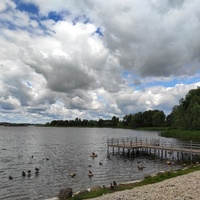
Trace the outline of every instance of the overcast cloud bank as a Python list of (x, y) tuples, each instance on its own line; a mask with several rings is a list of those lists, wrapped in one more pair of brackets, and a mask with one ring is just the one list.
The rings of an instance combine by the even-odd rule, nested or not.
[(128, 114), (153, 109), (163, 110), (166, 115), (170, 113), (174, 105), (178, 105), (180, 99), (184, 97), (190, 89), (196, 89), (200, 84), (200, 43), (199, 39), (200, 31), (200, 0), (179, 0), (175, 1), (167, 0), (161, 2), (156, 0), (123, 0), (100, 1), (84, 0), (78, 2), (73, 0), (44, 1), (40, 0), (23, 0), (19, 1), (3, 0), (0, 4), (0, 95), (0, 121), (35, 123), (43, 123), (57, 119), (74, 119), (78, 117), (84, 119), (110, 118), (113, 116), (122, 117)]

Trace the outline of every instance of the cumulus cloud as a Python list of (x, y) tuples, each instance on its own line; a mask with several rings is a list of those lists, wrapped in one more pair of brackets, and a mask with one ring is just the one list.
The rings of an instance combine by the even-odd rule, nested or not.
[[(196, 35), (199, 33), (199, 13), (197, 9), (199, 3), (196, 1), (177, 1), (177, 5), (171, 1), (169, 1), (161, 5), (158, 1), (128, 1), (128, 0), (121, 3), (118, 1), (110, 1), (110, 6), (106, 6), (104, 1), (98, 4), (98, 7), (94, 7), (101, 12), (94, 11), (93, 13), (98, 13), (98, 17), (94, 14), (95, 18), (102, 26), (105, 31), (106, 42), (109, 47), (119, 59), (120, 63), (124, 68), (137, 73), (142, 76), (165, 76), (187, 74), (192, 75), (198, 71), (199, 67), (195, 61), (198, 57), (194, 58), (199, 48), (199, 44), (192, 45), (194, 41), (197, 41)], [(195, 52), (191, 52), (192, 48)], [(195, 12), (195, 14), (190, 14)]]
[(190, 89), (195, 88), (199, 85), (199, 63), (200, 43), (198, 42), (200, 22), (199, 1), (180, 0), (176, 1), (168, 0), (162, 2), (155, 0), (123, 0), (100, 1), (84, 0), (78, 3), (73, 0), (66, 1), (62, 0), (45, 2), (41, 0), (26, 0), (20, 1), (3, 0), (0, 6), (0, 26), (1, 30), (0, 37), (0, 91), (1, 95), (0, 99), (1, 121), (41, 122), (50, 121), (54, 119), (63, 119), (80, 117), (89, 119), (108, 118), (114, 116), (122, 117), (127, 114), (152, 109), (159, 109), (169, 114), (172, 108)]

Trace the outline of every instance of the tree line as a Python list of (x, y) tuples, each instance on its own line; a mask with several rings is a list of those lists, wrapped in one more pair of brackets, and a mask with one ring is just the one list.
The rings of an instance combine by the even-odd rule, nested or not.
[(46, 126), (52, 126), (75, 127), (112, 127), (131, 128), (133, 129), (147, 127), (169, 127), (188, 130), (200, 130), (200, 87), (197, 87), (197, 89), (193, 89), (189, 91), (187, 95), (179, 101), (179, 105), (174, 106), (170, 114), (166, 116), (163, 111), (159, 110), (150, 110), (143, 112), (139, 112), (132, 114), (128, 114), (124, 116), (122, 120), (115, 116), (110, 119), (89, 120), (85, 119), (76, 118), (75, 120), (54, 120), (50, 122), (46, 123)]

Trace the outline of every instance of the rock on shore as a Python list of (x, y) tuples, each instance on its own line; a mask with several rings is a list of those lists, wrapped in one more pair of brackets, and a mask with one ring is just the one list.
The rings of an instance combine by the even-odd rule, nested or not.
[(107, 194), (100, 197), (94, 198), (94, 200), (170, 200), (192, 200), (200, 200), (200, 171), (195, 171), (195, 172), (169, 179), (159, 183), (151, 184), (139, 187), (134, 188), (134, 189), (117, 192), (111, 194)]

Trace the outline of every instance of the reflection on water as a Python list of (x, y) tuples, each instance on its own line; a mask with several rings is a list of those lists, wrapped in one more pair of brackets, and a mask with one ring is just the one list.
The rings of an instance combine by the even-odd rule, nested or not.
[[(150, 160), (143, 157), (133, 158), (123, 157), (119, 155), (114, 155), (107, 159), (107, 145), (106, 143), (108, 138), (133, 137), (142, 137), (159, 138), (158, 133), (156, 132), (138, 131), (118, 129), (96, 128), (58, 128), (36, 127), (0, 127), (0, 178), (1, 182), (0, 187), (0, 200), (22, 199), (26, 200), (33, 199), (42, 199), (54, 197), (58, 195), (60, 189), (64, 187), (72, 187), (74, 191), (88, 188), (94, 185), (109, 185), (109, 183), (114, 181), (119, 182), (141, 179), (146, 175), (158, 171), (170, 168), (158, 160)], [(26, 171), (31, 170), (30, 176), (22, 177), (22, 171)], [(137, 162), (142, 163), (145, 167), (142, 171), (137, 168)], [(98, 157), (92, 159), (90, 156), (92, 152), (98, 153)], [(94, 176), (88, 177), (88, 170), (92, 170)], [(72, 178), (69, 174), (73, 172), (77, 175)], [(35, 167), (39, 168), (39, 174), (35, 173)], [(13, 177), (13, 181), (8, 179), (9, 175)]]

